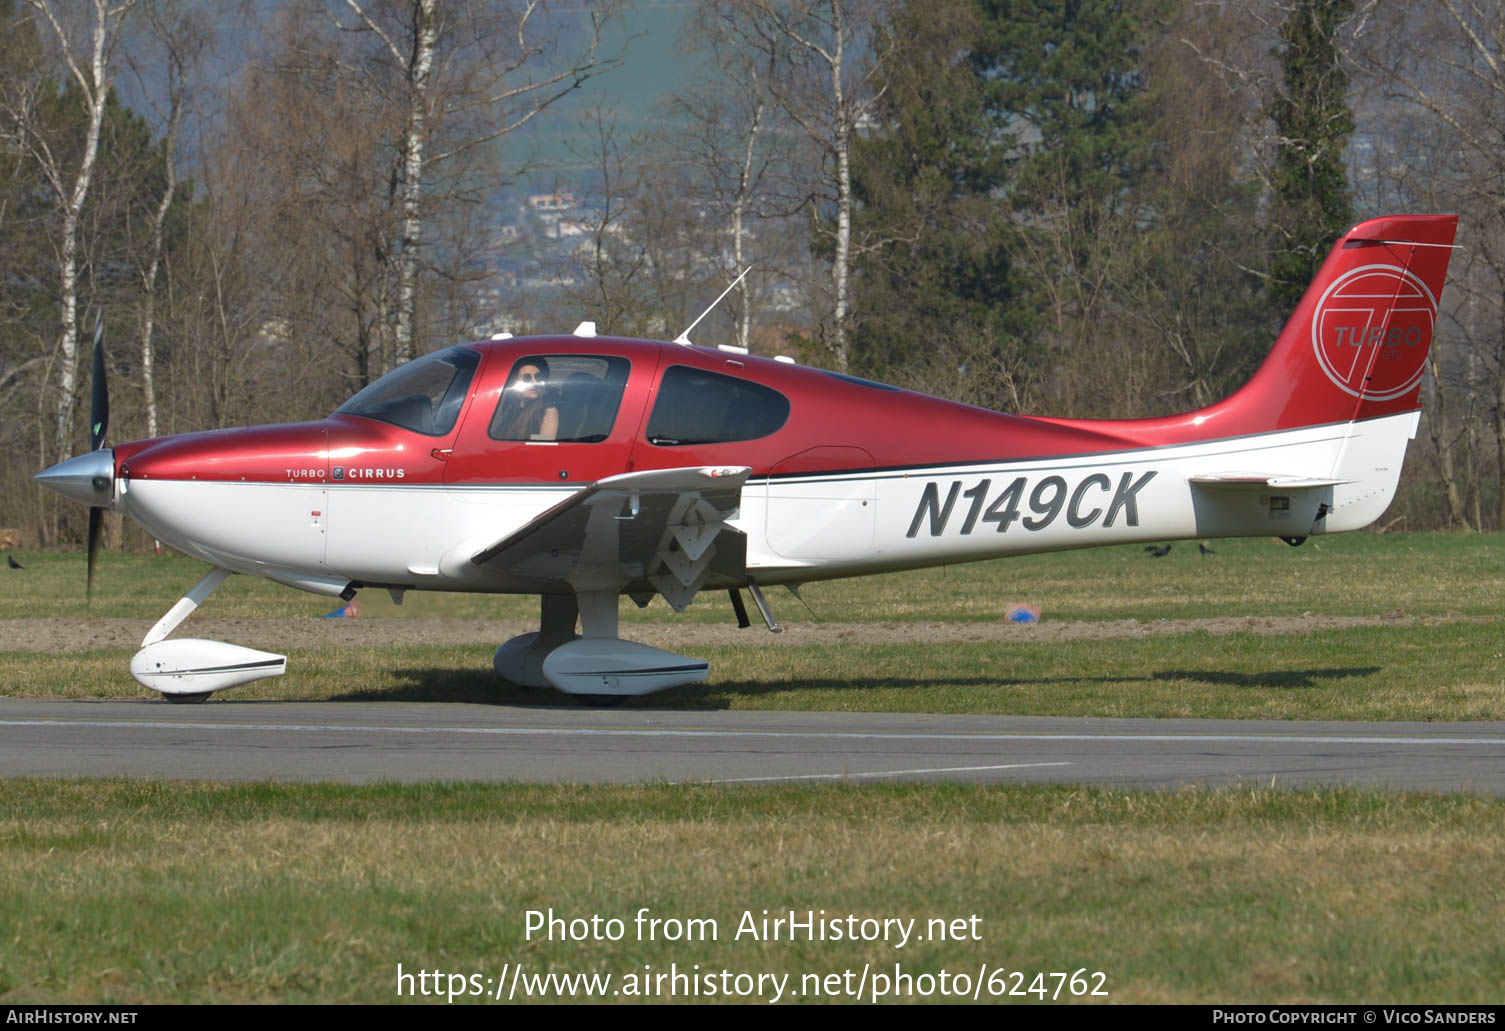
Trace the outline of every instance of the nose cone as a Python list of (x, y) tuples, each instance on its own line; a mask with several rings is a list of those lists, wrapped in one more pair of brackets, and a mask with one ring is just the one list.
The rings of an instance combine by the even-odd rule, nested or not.
[(91, 507), (108, 508), (113, 502), (114, 455), (111, 449), (100, 449), (62, 462), (35, 475), (34, 479), (43, 486), (62, 496)]

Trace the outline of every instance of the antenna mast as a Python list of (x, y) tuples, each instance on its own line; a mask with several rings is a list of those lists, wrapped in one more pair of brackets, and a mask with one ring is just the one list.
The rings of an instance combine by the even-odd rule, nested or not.
[(672, 342), (685, 346), (691, 346), (692, 342), (688, 335), (705, 317), (711, 313), (724, 297), (733, 290), (752, 269), (749, 265), (711, 304), (702, 314), (698, 317), (680, 334)]

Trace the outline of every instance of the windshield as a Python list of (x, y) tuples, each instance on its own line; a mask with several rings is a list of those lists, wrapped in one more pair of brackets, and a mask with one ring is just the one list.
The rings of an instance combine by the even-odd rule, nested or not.
[(363, 389), (338, 409), (335, 414), (360, 416), (393, 424), (425, 435), (442, 436), (453, 430), (480, 358), (479, 353), (464, 347), (455, 347), (419, 358), (399, 367)]

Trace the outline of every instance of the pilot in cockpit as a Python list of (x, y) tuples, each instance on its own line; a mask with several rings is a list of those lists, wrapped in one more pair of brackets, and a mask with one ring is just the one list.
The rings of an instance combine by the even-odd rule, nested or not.
[(559, 411), (549, 384), (549, 365), (543, 357), (532, 357), (523, 360), (514, 370), (508, 382), (490, 434), (496, 440), (553, 441), (557, 439), (559, 424)]

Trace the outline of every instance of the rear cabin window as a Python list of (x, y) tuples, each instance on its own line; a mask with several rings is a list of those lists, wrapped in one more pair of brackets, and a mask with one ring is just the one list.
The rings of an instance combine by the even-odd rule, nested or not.
[(658, 446), (674, 446), (754, 440), (778, 431), (787, 420), (790, 410), (789, 400), (775, 390), (738, 378), (686, 366), (673, 366), (664, 373), (647, 428), (647, 441)]
[(512, 368), (489, 428), (489, 437), (501, 441), (553, 441), (569, 443), (597, 443), (606, 440), (612, 431), (630, 369), (630, 361), (619, 357), (583, 355), (539, 355), (520, 358)]
[(464, 347), (455, 347), (419, 358), (400, 366), (359, 392), (337, 410), (337, 414), (354, 415), (390, 423), (424, 435), (443, 436), (453, 428), (469, 391), (469, 387), (480, 357), (479, 353)]

